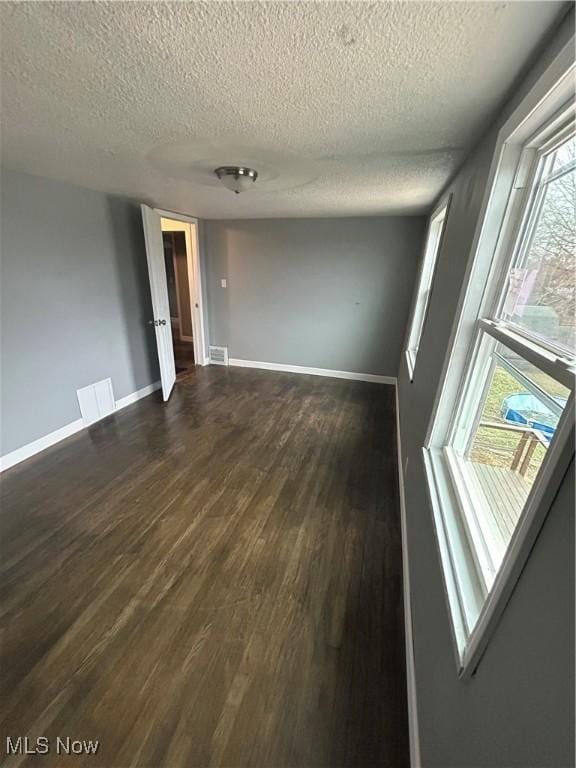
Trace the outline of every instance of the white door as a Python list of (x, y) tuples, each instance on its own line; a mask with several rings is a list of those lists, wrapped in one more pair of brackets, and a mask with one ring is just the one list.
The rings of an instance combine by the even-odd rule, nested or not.
[(173, 348), (163, 242), (160, 216), (157, 212), (142, 203), (141, 207), (145, 240), (152, 301), (153, 317), (149, 321), (155, 325), (156, 339), (160, 369), (163, 397), (164, 401), (168, 400), (176, 380), (176, 372)]

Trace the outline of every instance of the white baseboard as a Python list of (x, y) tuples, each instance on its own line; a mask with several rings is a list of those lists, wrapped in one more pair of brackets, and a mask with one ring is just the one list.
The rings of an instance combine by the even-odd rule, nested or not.
[(151, 394), (161, 388), (161, 381), (156, 381), (116, 401), (116, 405), (115, 410), (119, 410)]
[(396, 385), (396, 377), (391, 377), (379, 375), (309, 367), (294, 365), (264, 362), (230, 358), (228, 362), (230, 366), (254, 368), (275, 371), (314, 375), (326, 377), (345, 379), (392, 385)]
[(86, 428), (84, 420), (80, 418), (52, 432), (5, 455), (0, 458), (0, 471), (6, 470), (19, 463)]
[[(0, 457), (0, 472), (5, 470), (43, 451), (91, 425), (87, 425), (82, 418), (80, 418), (22, 447)], [(161, 386), (161, 382), (155, 382), (115, 402), (115, 412), (151, 394)]]
[(415, 671), (410, 583), (405, 497), (404, 470), (402, 459), (398, 387), (396, 387), (396, 427), (401, 524), (404, 614), (405, 624), (405, 644), (407, 687), (407, 695), (409, 726), (410, 762), (411, 768), (421, 768), (421, 763)]

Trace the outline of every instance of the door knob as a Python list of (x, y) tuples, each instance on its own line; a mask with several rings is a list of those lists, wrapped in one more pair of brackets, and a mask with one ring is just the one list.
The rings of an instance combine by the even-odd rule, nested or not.
[(166, 320), (164, 319), (162, 319), (158, 321), (158, 324), (161, 325), (166, 325)]
[(166, 325), (166, 320), (164, 319), (160, 319), (162, 320), (149, 320), (147, 324), (157, 326)]

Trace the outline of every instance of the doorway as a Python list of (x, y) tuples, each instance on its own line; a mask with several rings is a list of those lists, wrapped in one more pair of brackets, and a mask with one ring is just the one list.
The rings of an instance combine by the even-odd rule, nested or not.
[[(197, 219), (181, 214), (153, 208), (141, 203), (141, 209), (150, 284), (151, 302), (153, 315), (147, 322), (154, 327), (160, 374), (163, 401), (168, 401), (176, 381), (175, 342), (181, 352), (181, 344), (192, 345), (185, 348), (187, 353), (185, 365), (180, 365), (182, 377), (189, 374), (191, 359), (195, 365), (208, 365), (205, 338), (205, 328), (198, 225)], [(164, 245), (164, 233), (184, 233), (186, 272), (173, 258), (167, 263)], [(181, 242), (176, 238), (167, 238), (173, 254), (181, 249)], [(171, 311), (168, 287), (168, 275), (173, 274), (173, 308)], [(191, 318), (191, 335), (186, 338), (190, 330), (187, 318)], [(182, 271), (182, 278), (180, 287), (180, 275)], [(180, 292), (180, 309), (178, 306)]]
[(161, 223), (170, 315), (170, 327), (177, 380), (189, 374), (196, 364), (197, 350), (194, 328), (194, 300), (195, 292), (190, 223), (162, 217)]
[(163, 243), (169, 302), (171, 334), (177, 377), (190, 371), (195, 365), (194, 344), (190, 291), (190, 276), (188, 272), (185, 233), (180, 231), (167, 231), (163, 230)]

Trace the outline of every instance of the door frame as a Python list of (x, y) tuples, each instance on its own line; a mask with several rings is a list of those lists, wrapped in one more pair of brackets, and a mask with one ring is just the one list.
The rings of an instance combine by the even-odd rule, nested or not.
[(208, 357), (205, 340), (205, 330), (207, 326), (204, 307), (203, 295), (202, 272), (200, 254), (199, 227), (199, 220), (195, 217), (155, 207), (154, 210), (163, 218), (184, 223), (190, 226), (184, 229), (186, 242), (190, 297), (190, 303), (192, 310), (192, 321), (194, 337), (194, 350), (195, 364), (203, 366), (208, 364)]

